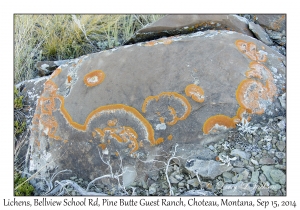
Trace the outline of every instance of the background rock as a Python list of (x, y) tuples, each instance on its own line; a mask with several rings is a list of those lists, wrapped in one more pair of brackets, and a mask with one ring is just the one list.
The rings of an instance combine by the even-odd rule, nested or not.
[(234, 31), (245, 34), (249, 36), (253, 36), (253, 34), (248, 28), (248, 20), (240, 16), (234, 15), (167, 15), (159, 20), (139, 30), (126, 44), (131, 44), (143, 41), (160, 38), (164, 36), (169, 36), (181, 34), (186, 34), (199, 31), (214, 30), (227, 30)]

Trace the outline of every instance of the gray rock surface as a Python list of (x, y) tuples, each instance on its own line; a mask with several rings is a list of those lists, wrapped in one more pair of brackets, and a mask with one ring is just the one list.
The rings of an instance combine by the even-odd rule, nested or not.
[(167, 15), (153, 23), (139, 30), (127, 43), (128, 44), (144, 41), (151, 40), (151, 39), (180, 34), (185, 34), (193, 32), (211, 30), (227, 30), (234, 31), (245, 34), (249, 36), (253, 36), (252, 32), (248, 28), (248, 23), (247, 19), (237, 15), (204, 15), (191, 14), (187, 15)]
[(252, 155), (239, 149), (235, 149), (233, 150), (232, 150), (230, 154), (233, 155), (237, 156), (244, 159), (249, 159), (251, 156)]
[(239, 183), (233, 184), (225, 184), (223, 188), (223, 195), (226, 196), (247, 196), (254, 195), (255, 191), (257, 187), (257, 185), (253, 183), (249, 182), (250, 183), (245, 183), (241, 181), (237, 182)]
[(203, 177), (205, 177), (213, 179), (217, 176), (221, 174), (226, 171), (228, 171), (232, 169), (232, 166), (225, 165), (221, 165), (220, 163), (213, 160), (208, 160), (190, 159), (192, 160), (188, 160), (185, 166), (188, 170), (193, 172), (196, 173), (197, 173)]
[(269, 38), (269, 36), (265, 30), (258, 24), (256, 24), (253, 22), (249, 22), (249, 28), (259, 40), (270, 46), (271, 45), (273, 45), (273, 41)]

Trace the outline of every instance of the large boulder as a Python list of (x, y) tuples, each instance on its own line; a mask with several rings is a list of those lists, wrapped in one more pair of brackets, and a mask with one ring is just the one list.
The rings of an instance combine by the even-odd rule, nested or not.
[(248, 21), (247, 19), (237, 15), (223, 15), (219, 14), (217, 15), (189, 14), (185, 15), (179, 14), (181, 15), (167, 15), (160, 19), (150, 24), (136, 32), (134, 36), (126, 43), (131, 44), (143, 41), (147, 41), (151, 39), (155, 39), (160, 38), (164, 36), (168, 36), (182, 34), (187, 34), (198, 31), (213, 30), (227, 30), (234, 31), (245, 34), (249, 36), (253, 36), (253, 34), (248, 28)]
[[(214, 136), (236, 127), (236, 123), (248, 121), (256, 121), (281, 114), (283, 110), (278, 99), (285, 91), (285, 57), (270, 48), (261, 42), (244, 34), (225, 30), (223, 31), (208, 31), (160, 39), (117, 48), (80, 57), (73, 62), (61, 65), (44, 84), (44, 89), (38, 101), (32, 124), (26, 171), (32, 174), (37, 172), (45, 179), (50, 179), (55, 170), (69, 169), (78, 176), (88, 180), (92, 180), (105, 174), (122, 174), (122, 169), (127, 168), (138, 179), (144, 178), (148, 172), (155, 170), (159, 162), (154, 162), (171, 154), (176, 143), (200, 145), (209, 140)], [(128, 179), (124, 181), (128, 187), (133, 180)]]

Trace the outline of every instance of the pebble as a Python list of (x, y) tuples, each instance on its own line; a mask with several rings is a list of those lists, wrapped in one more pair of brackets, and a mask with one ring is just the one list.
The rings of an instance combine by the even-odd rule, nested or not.
[(286, 146), (285, 142), (283, 141), (278, 141), (276, 144), (277, 147), (279, 151), (283, 152)]
[(258, 191), (260, 192), (259, 195), (262, 196), (269, 196), (269, 190), (267, 188), (263, 188)]
[(256, 171), (252, 172), (251, 180), (250, 181), (254, 183), (258, 183), (259, 171), (258, 170), (254, 170)]
[(255, 165), (259, 165), (259, 163), (254, 159), (250, 159), (251, 162)]
[(176, 174), (178, 175), (175, 175), (175, 178), (179, 181), (183, 180), (184, 176), (185, 175), (179, 174), (181, 175)]
[(277, 157), (280, 159), (286, 158), (284, 157), (287, 155), (283, 152), (276, 152), (275, 155)]
[(154, 182), (149, 188), (149, 193), (150, 195), (154, 195), (155, 194), (157, 190), (156, 185)]
[(243, 180), (243, 178), (244, 178), (242, 174), (238, 174), (232, 177), (232, 183), (234, 183), (234, 184), (238, 182)]
[(260, 174), (259, 177), (260, 181), (264, 183), (267, 181), (265, 180), (267, 180), (265, 175), (264, 174)]
[(274, 191), (277, 191), (281, 189), (281, 185), (279, 184), (274, 184), (276, 185), (271, 185), (269, 188)]
[(264, 165), (270, 165), (275, 164), (275, 160), (269, 157), (263, 157), (259, 160), (259, 164)]
[(197, 178), (193, 178), (195, 179), (191, 179), (187, 181), (187, 185), (188, 184), (194, 187), (198, 187), (199, 186), (199, 182)]
[(254, 195), (257, 187), (257, 185), (253, 183), (249, 182), (250, 183), (245, 183), (241, 181), (237, 182), (239, 183), (233, 184), (225, 184), (223, 188), (223, 195), (226, 196), (241, 196)]
[(222, 175), (224, 179), (231, 179), (234, 175), (232, 173), (228, 172), (224, 172)]
[(224, 182), (220, 181), (219, 180), (216, 184), (216, 189), (219, 190), (223, 188), (224, 184)]
[(183, 182), (179, 182), (178, 185), (178, 187), (183, 188), (185, 185), (185, 183)]
[(277, 169), (273, 170), (270, 171), (270, 176), (275, 183), (285, 184), (286, 182), (286, 176), (281, 170)]

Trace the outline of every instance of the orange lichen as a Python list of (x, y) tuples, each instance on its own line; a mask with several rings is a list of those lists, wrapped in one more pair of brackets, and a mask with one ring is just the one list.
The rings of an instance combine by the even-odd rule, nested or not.
[[(99, 116), (99, 113), (106, 112), (113, 113), (117, 111), (124, 111), (131, 115), (140, 122), (140, 124), (145, 131), (145, 139), (148, 139), (153, 146), (160, 143), (162, 139), (155, 140), (154, 135), (154, 131), (151, 125), (135, 108), (131, 107), (121, 104), (115, 104), (103, 106), (97, 108), (90, 113), (85, 120), (84, 124), (80, 124), (74, 121), (64, 106), (64, 97), (56, 93), (57, 89), (56, 85), (52, 80), (48, 80), (45, 84), (43, 95), (49, 96), (47, 97), (42, 96), (39, 100), (37, 108), (41, 114), (36, 113), (35, 118), (32, 122), (38, 124), (39, 121), (44, 127), (44, 131), (49, 137), (57, 140), (61, 139), (60, 137), (55, 135), (58, 127), (58, 124), (54, 116), (52, 116), (52, 113), (55, 109), (55, 99), (61, 100), (60, 106), (55, 110), (60, 110), (61, 113), (72, 127), (82, 131), (86, 131), (90, 120), (95, 116)], [(102, 130), (99, 128), (95, 128), (95, 130), (103, 139), (105, 136), (105, 131), (109, 131), (112, 137), (116, 139), (117, 141), (121, 142), (125, 141), (117, 133), (116, 131), (111, 128)], [(127, 135), (131, 137), (128, 139), (134, 142), (134, 151), (138, 146), (133, 137), (135, 134), (133, 131), (129, 132), (127, 128)], [(117, 119), (114, 119), (108, 122), (108, 126), (115, 126), (117, 123)], [(91, 134), (95, 137), (96, 133), (95, 132)]]
[(225, 129), (231, 128), (235, 128), (236, 126), (232, 118), (229, 117), (224, 115), (216, 115), (208, 118), (205, 122), (203, 126), (203, 133), (205, 134), (212, 133), (216, 133), (218, 132), (220, 128)]
[(62, 72), (62, 69), (59, 67), (51, 74), (50, 79), (52, 79), (57, 76)]
[(165, 140), (163, 138), (159, 138), (156, 140), (156, 144), (159, 144), (163, 142)]
[(236, 91), (236, 99), (239, 104), (242, 108), (249, 109), (250, 109), (252, 113), (259, 114), (263, 114), (265, 109), (260, 103), (260, 99), (261, 100), (266, 98), (266, 88), (265, 90), (263, 84), (257, 81), (250, 79), (244, 79), (239, 85)]
[(120, 143), (126, 143), (130, 141), (132, 143), (128, 145), (130, 146), (128, 147), (133, 148), (131, 152), (132, 153), (138, 150), (139, 146), (138, 141), (138, 135), (135, 131), (135, 130), (130, 127), (124, 126), (120, 128), (111, 128), (107, 127), (102, 129), (102, 130), (99, 128), (94, 129), (104, 138), (105, 133), (108, 133), (108, 137), (114, 139)]
[(118, 120), (116, 119), (111, 119), (113, 120), (109, 120), (107, 123), (108, 126), (115, 126), (117, 124)]
[(173, 42), (172, 37), (167, 37), (169, 38), (162, 38), (157, 40), (158, 43), (162, 43), (166, 45), (168, 45), (172, 43)]
[(68, 144), (68, 140), (67, 140), (62, 141), (66, 144), (67, 142)]
[[(191, 111), (191, 106), (188, 101), (185, 97), (175, 92), (163, 92), (158, 95), (154, 96), (149, 96), (145, 99), (143, 104), (142, 107), (142, 112), (145, 113), (146, 111), (146, 109), (150, 101), (155, 101), (157, 102), (161, 99), (159, 98), (166, 97), (171, 98), (179, 101), (184, 108), (185, 110), (181, 117), (178, 117), (176, 110), (171, 106), (168, 106), (168, 108), (173, 118), (170, 122), (167, 122), (168, 125), (172, 125), (176, 124), (178, 120), (184, 120), (187, 118)], [(160, 115), (159, 117), (161, 117)]]
[(267, 60), (267, 56), (258, 52), (257, 53), (257, 48), (255, 44), (252, 42), (247, 42), (243, 40), (237, 40), (235, 43), (239, 51), (248, 56), (251, 60), (255, 61), (264, 62)]
[(107, 146), (106, 144), (102, 143), (97, 146), (101, 147), (102, 150), (105, 150)]
[(156, 41), (150, 41), (148, 42), (147, 42), (143, 45), (146, 46), (153, 46), (158, 42)]
[(92, 135), (94, 139), (95, 138), (97, 134), (96, 133), (95, 131), (92, 131)]
[(277, 94), (277, 89), (271, 72), (268, 68), (261, 64), (257, 62), (251, 62), (249, 65), (250, 69), (246, 73), (246, 77), (249, 78), (242, 81), (239, 85), (236, 91), (236, 98), (238, 102), (241, 107), (251, 111), (252, 113), (257, 114), (263, 114), (265, 110), (266, 106), (264, 104), (266, 101), (271, 102), (273, 101), (273, 97)]
[(243, 118), (247, 120), (248, 122), (252, 119), (251, 118), (249, 115), (253, 112), (250, 110), (248, 110), (242, 107), (239, 107), (236, 113), (236, 116), (233, 118), (236, 118), (237, 123), (240, 123), (241, 122)]
[(68, 74), (67, 79), (67, 80), (69, 84), (72, 80), (72, 77), (69, 75)]
[(91, 87), (96, 86), (103, 82), (105, 78), (105, 73), (101, 70), (95, 70), (85, 75), (83, 80), (86, 86)]
[(189, 84), (191, 85), (186, 86), (185, 90), (185, 94), (190, 97), (192, 97), (193, 100), (200, 103), (204, 102), (204, 90), (200, 87), (194, 84)]
[(168, 140), (172, 140), (173, 138), (174, 137), (170, 134), (167, 138)]
[(95, 130), (103, 139), (105, 135), (105, 134), (106, 133), (99, 128), (95, 128)]
[(159, 119), (161, 123), (165, 123), (165, 118), (164, 117), (160, 117)]

